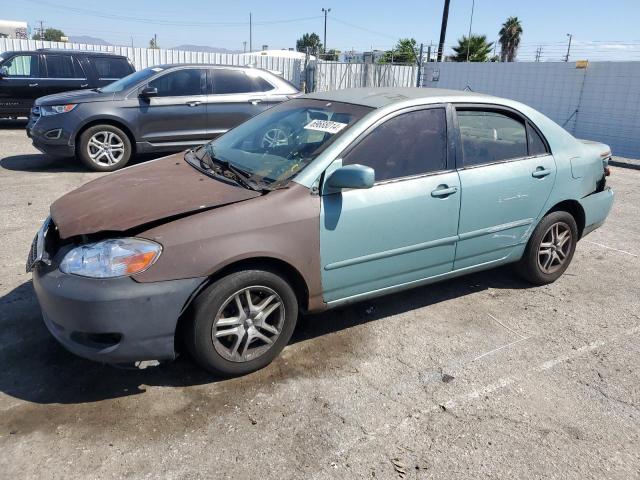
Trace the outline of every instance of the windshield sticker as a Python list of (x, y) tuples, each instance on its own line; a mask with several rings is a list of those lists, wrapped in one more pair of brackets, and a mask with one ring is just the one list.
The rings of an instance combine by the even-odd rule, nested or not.
[(339, 132), (349, 124), (332, 121), (326, 120), (319, 120), (315, 119), (317, 120), (313, 120), (304, 127), (304, 129), (326, 132), (331, 134), (335, 134)]

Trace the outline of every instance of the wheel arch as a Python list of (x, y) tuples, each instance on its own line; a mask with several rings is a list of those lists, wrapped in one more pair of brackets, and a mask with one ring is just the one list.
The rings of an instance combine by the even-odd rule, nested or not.
[(571, 199), (567, 199), (557, 203), (546, 212), (545, 216), (552, 212), (559, 211), (565, 211), (572, 215), (576, 222), (578, 229), (578, 238), (582, 237), (584, 231), (586, 218), (584, 210), (581, 204), (577, 200)]
[(241, 270), (256, 269), (266, 270), (281, 275), (291, 286), (297, 298), (300, 310), (304, 312), (308, 310), (309, 298), (309, 291), (307, 283), (301, 273), (291, 264), (281, 259), (275, 257), (261, 256), (237, 260), (221, 268), (206, 278), (193, 293), (184, 306), (177, 323), (175, 332), (176, 352), (179, 345), (181, 337), (184, 327), (191, 319), (192, 312), (191, 305), (196, 297), (207, 287), (213, 283), (230, 274)]
[(108, 118), (97, 118), (89, 121), (80, 127), (74, 138), (74, 145), (76, 149), (79, 145), (80, 137), (87, 129), (97, 125), (109, 125), (121, 129), (127, 136), (130, 142), (132, 150), (132, 157), (136, 152), (136, 142), (135, 137), (131, 129), (123, 122), (116, 119)]

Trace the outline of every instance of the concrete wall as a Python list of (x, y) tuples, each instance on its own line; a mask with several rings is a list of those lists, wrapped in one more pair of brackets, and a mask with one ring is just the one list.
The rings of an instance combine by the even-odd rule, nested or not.
[(512, 63), (431, 63), (425, 64), (422, 85), (426, 87), (461, 89), (468, 88), (472, 90), (521, 101), (544, 113), (577, 137), (604, 142), (612, 147), (614, 155), (640, 159), (640, 62), (590, 62), (585, 70), (577, 68), (575, 63), (516, 62)]

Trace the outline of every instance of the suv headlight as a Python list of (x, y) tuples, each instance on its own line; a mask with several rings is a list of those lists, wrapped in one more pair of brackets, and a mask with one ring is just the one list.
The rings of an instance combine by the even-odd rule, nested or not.
[(40, 106), (40, 112), (42, 116), (48, 116), (53, 115), (70, 112), (77, 107), (77, 104), (65, 104), (67, 105)]
[(161, 245), (148, 240), (136, 238), (121, 238), (119, 239), (110, 239), (76, 247), (67, 253), (60, 264), (60, 270), (65, 273), (94, 278), (107, 278), (127, 276), (142, 272), (151, 266), (158, 258), (162, 250)]

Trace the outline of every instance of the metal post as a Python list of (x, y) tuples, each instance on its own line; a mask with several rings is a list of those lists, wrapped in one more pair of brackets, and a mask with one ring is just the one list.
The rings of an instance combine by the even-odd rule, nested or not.
[(327, 15), (331, 10), (331, 8), (326, 9), (322, 7), (322, 12), (324, 12), (324, 36), (323, 53), (326, 53), (327, 49), (327, 43), (326, 39), (327, 33)]
[(249, 18), (249, 32), (250, 36), (249, 45), (249, 50), (250, 54), (253, 50), (252, 47), (252, 14), (250, 11)]
[(430, 43), (427, 50), (427, 63), (430, 62), (431, 62), (431, 55), (432, 47), (431, 43)]
[(470, 48), (470, 40), (472, 28), (473, 16), (474, 10), (475, 0), (472, 0), (472, 5), (470, 21), (469, 30), (467, 41), (467, 50), (466, 61), (469, 62)]
[(446, 34), (448, 19), (450, 0), (445, 0), (442, 19), (440, 36), (438, 48), (437, 58), (437, 62), (443, 61), (442, 59)]
[(421, 85), (421, 76), (423, 65), (423, 49), (424, 45), (422, 42), (420, 46), (419, 56), (417, 60), (418, 69), (416, 83), (416, 87), (420, 87)]
[(569, 60), (570, 51), (572, 38), (572, 34), (570, 34), (568, 33), (567, 35), (569, 38), (568, 46), (566, 55), (565, 60), (565, 62), (568, 62)]

